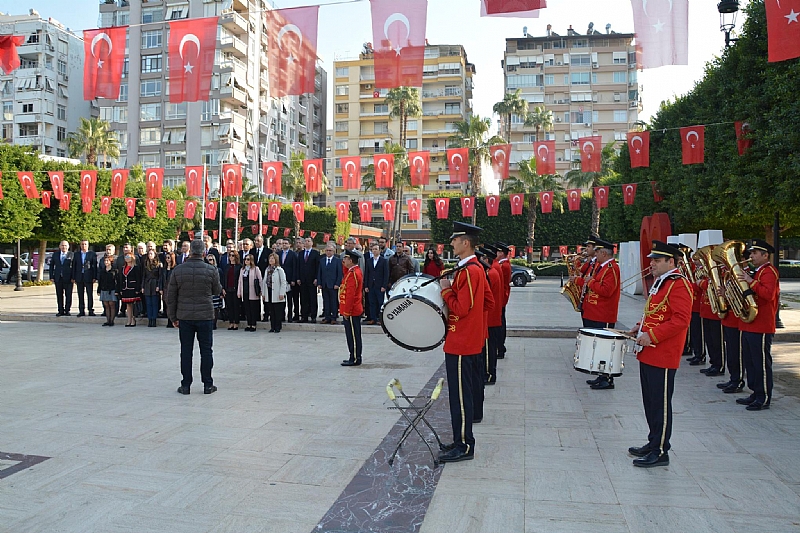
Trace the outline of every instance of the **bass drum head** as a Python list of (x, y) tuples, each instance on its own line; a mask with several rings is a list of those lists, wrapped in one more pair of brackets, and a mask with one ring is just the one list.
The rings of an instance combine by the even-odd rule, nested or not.
[(429, 280), (433, 279), (433, 277), (429, 275), (420, 273), (421, 274), (411, 274), (403, 277), (396, 281), (388, 291), (388, 297), (391, 298), (400, 294), (409, 294), (411, 288), (416, 287)]
[(446, 330), (446, 318), (441, 309), (426, 299), (419, 296), (400, 295), (393, 298), (385, 303), (381, 310), (381, 324), (384, 331), (394, 343), (406, 349), (419, 352), (429, 351), (434, 349), (444, 342)]

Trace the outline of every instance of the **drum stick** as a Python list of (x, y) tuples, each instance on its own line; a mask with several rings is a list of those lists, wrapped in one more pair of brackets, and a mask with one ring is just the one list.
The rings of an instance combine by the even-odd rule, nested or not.
[(629, 332), (611, 328), (604, 328), (605, 330), (619, 334), (623, 336), (628, 339), (635, 341), (636, 337), (630, 335)]
[(457, 271), (466, 268), (466, 264), (456, 267), (450, 270), (445, 271), (439, 276), (432, 279), (428, 280), (418, 286), (420, 288), (424, 287), (448, 276), (455, 273)]

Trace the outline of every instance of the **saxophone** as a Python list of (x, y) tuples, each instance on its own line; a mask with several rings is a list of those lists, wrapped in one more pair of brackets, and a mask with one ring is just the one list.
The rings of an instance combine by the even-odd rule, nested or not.
[(742, 264), (747, 262), (742, 260), (745, 243), (738, 241), (727, 241), (715, 247), (712, 253), (713, 260), (725, 266), (726, 270), (723, 276), (723, 285), (725, 297), (729, 307), (736, 317), (746, 323), (750, 323), (757, 317), (758, 309), (753, 292), (747, 283), (738, 279), (738, 275), (743, 273)]
[[(582, 292), (580, 288), (573, 282), (568, 280), (561, 290), (560, 293), (568, 299), (576, 312), (581, 312)], [(581, 277), (580, 267), (582, 254), (571, 254), (564, 257), (564, 260), (567, 265), (569, 276)]]
[(712, 311), (721, 318), (724, 318), (728, 311), (728, 307), (724, 297), (719, 296), (717, 288), (722, 287), (722, 282), (719, 275), (719, 266), (712, 256), (714, 245), (708, 245), (697, 250), (692, 257), (695, 260), (700, 262), (702, 266), (698, 270), (696, 274), (698, 279), (705, 277), (709, 282), (707, 289), (707, 294)]

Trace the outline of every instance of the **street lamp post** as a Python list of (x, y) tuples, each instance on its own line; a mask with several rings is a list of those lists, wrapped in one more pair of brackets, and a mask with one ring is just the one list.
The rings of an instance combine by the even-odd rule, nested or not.
[(732, 45), (730, 44), (738, 39), (730, 37), (735, 27), (736, 18), (739, 8), (739, 0), (721, 0), (717, 5), (720, 16), (720, 29), (725, 35), (725, 43), (726, 47)]

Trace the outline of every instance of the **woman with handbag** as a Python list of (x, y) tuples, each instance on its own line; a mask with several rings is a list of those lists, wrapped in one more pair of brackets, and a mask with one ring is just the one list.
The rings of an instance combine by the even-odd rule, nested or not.
[(271, 328), (268, 332), (280, 332), (282, 327), (282, 322), (288, 289), (288, 285), (285, 273), (280, 264), (279, 256), (275, 253), (271, 253), (268, 258), (269, 265), (265, 271), (262, 292), (264, 301), (268, 303), (269, 307), (270, 324)]
[(244, 331), (256, 331), (256, 324), (260, 317), (261, 309), (261, 299), (262, 277), (259, 269), (255, 264), (255, 256), (247, 254), (244, 260), (245, 262), (240, 275), (237, 293), (237, 296), (242, 299), (246, 318), (248, 325)]
[(105, 311), (106, 321), (102, 326), (114, 326), (114, 322), (116, 314), (117, 296), (118, 275), (117, 270), (113, 267), (115, 258), (112, 256), (104, 256), (101, 267), (98, 271), (98, 283), (97, 292), (104, 307)]
[(135, 312), (135, 304), (141, 301), (141, 297), (142, 291), (141, 286), (142, 276), (140, 267), (136, 263), (136, 258), (132, 251), (125, 253), (123, 266), (118, 276), (117, 295), (120, 300), (126, 304), (126, 310), (127, 322), (125, 327), (136, 327)]

